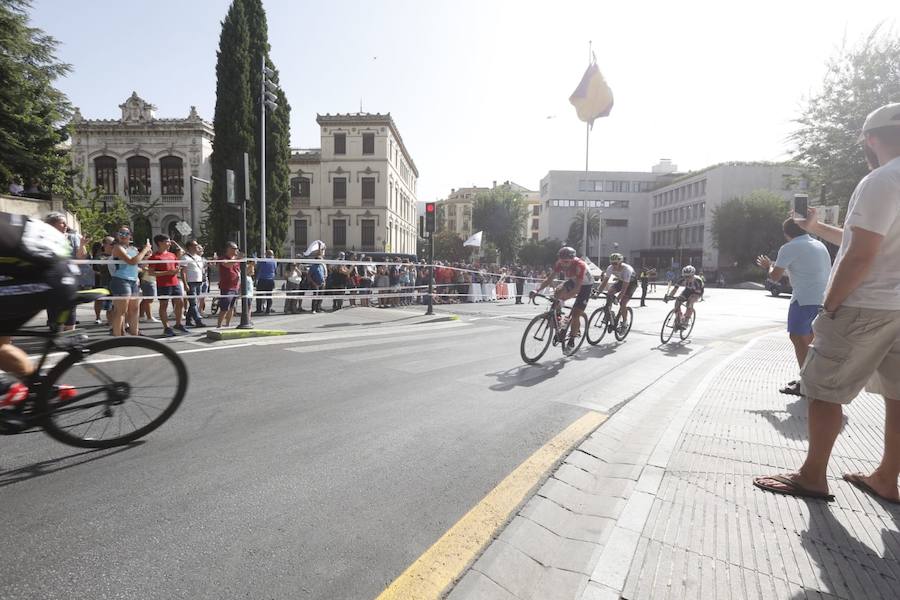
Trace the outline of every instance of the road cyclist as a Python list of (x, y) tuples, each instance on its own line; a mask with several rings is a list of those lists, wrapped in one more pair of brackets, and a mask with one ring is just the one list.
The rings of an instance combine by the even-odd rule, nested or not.
[[(609, 286), (609, 295), (607, 295), (607, 302), (611, 302), (613, 297), (617, 296), (619, 308), (615, 318), (614, 327), (630, 329), (632, 311), (628, 308), (628, 304), (638, 286), (638, 278), (634, 268), (624, 261), (624, 256), (616, 251), (609, 256), (610, 263), (603, 274), (594, 295), (599, 298)], [(610, 286), (610, 280), (615, 276), (615, 282)], [(627, 317), (625, 321), (622, 320), (623, 316)]]
[[(558, 259), (548, 275), (531, 294), (532, 299), (543, 289), (552, 286), (557, 274), (564, 276), (566, 281), (555, 289), (554, 297), (561, 302), (572, 298), (576, 298), (569, 317), (571, 323), (568, 339), (560, 341), (570, 349), (574, 349), (578, 340), (583, 334), (582, 321), (586, 321), (584, 314), (591, 295), (593, 284), (593, 278), (585, 261), (577, 257), (575, 249), (565, 245), (558, 251)], [(565, 322), (560, 324), (560, 331), (565, 330), (569, 323)]]
[[(697, 274), (695, 266), (687, 265), (682, 270), (681, 277), (671, 282), (664, 297), (664, 301), (675, 300), (675, 307), (669, 314), (664, 322), (661, 333), (662, 342), (666, 344), (674, 332), (679, 332), (681, 339), (686, 339), (692, 331), (696, 316), (694, 304), (702, 299), (705, 289), (703, 281)], [(686, 310), (682, 312), (682, 305), (686, 305)], [(676, 295), (678, 288), (682, 288), (681, 292)]]

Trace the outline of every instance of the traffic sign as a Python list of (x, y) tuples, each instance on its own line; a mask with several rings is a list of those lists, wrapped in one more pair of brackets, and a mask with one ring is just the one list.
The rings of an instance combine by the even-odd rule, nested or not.
[(190, 226), (187, 222), (182, 220), (178, 222), (175, 226), (176, 230), (183, 236), (188, 236), (192, 232), (192, 228)]

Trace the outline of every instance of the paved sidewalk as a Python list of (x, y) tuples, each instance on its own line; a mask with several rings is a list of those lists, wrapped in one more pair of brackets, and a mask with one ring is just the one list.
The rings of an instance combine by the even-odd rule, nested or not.
[(883, 427), (883, 400), (863, 393), (845, 412), (847, 422), (836, 445), (830, 473), (833, 503), (768, 494), (751, 486), (752, 476), (789, 471), (801, 463), (806, 445), (806, 400), (779, 394), (776, 389), (795, 373), (793, 352), (783, 333), (761, 337), (723, 361), (729, 349), (720, 346), (691, 359), (679, 372), (665, 376), (625, 406), (574, 451), (473, 566), (449, 596), (452, 600), (469, 599), (714, 599), (897, 599), (900, 595), (900, 509), (874, 501), (840, 479), (842, 472), (871, 469), (879, 459)]

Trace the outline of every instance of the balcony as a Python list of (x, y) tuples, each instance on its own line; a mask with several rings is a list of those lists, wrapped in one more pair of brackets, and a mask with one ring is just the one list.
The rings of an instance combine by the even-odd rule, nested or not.
[(127, 202), (133, 204), (149, 204), (151, 199), (150, 195), (144, 194), (130, 194), (127, 198)]
[(178, 194), (176, 195), (162, 195), (160, 198), (160, 205), (180, 205), (184, 203), (184, 194)]

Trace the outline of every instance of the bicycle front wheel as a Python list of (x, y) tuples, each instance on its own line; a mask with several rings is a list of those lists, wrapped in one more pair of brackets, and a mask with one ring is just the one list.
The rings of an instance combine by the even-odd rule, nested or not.
[(602, 307), (595, 310), (590, 317), (586, 330), (586, 336), (587, 341), (590, 345), (595, 346), (601, 342), (607, 332), (607, 321), (604, 319), (605, 311)]
[(670, 341), (674, 333), (674, 330), (677, 317), (677, 312), (673, 309), (668, 314), (662, 326), (660, 334), (661, 343), (666, 344)]
[(686, 340), (690, 335), (693, 329), (696, 317), (696, 310), (693, 310), (691, 316), (690, 322), (683, 324), (684, 328), (679, 331), (679, 334), (682, 341)]
[(69, 354), (50, 371), (38, 400), (38, 409), (43, 416), (42, 427), (54, 439), (72, 446), (90, 448), (104, 448), (125, 445), (146, 435), (162, 425), (176, 410), (184, 398), (188, 382), (187, 370), (181, 358), (168, 346), (152, 339), (137, 337), (123, 337), (97, 341), (84, 347), (83, 355)]
[(576, 353), (580, 348), (585, 340), (587, 328), (587, 316), (583, 313), (578, 316), (579, 332), (577, 337), (571, 337), (572, 327), (572, 321), (568, 326), (562, 337), (564, 341), (562, 350), (565, 356), (570, 356)]
[(633, 313), (632, 308), (628, 307), (620, 320), (616, 325), (614, 332), (615, 338), (619, 341), (624, 341), (630, 332), (633, 322)]
[(554, 334), (552, 322), (548, 312), (534, 317), (526, 328), (520, 344), (520, 354), (523, 361), (529, 364), (534, 364), (542, 357), (547, 350)]

